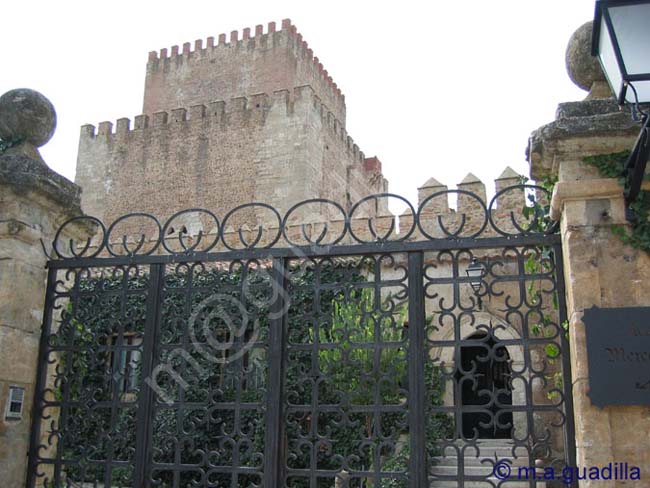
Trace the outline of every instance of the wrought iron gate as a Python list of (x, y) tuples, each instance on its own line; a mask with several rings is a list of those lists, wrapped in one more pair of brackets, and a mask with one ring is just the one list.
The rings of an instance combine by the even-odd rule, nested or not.
[[(98, 220), (99, 240), (79, 246), (63, 237), (80, 219), (66, 222), (55, 239), (49, 272), (30, 454), (28, 486), (85, 487), (383, 487), (544, 486), (531, 467), (574, 465), (572, 403), (559, 236), (532, 211), (527, 219), (498, 207), (503, 197), (541, 188), (512, 187), (497, 194), (488, 207), (475, 195), (459, 190), (432, 194), (400, 222), (400, 233), (396, 233), (394, 219), (355, 217), (363, 206), (394, 195), (369, 196), (347, 211), (333, 202), (317, 198), (292, 207), (283, 218), (267, 205), (251, 204), (232, 210), (221, 223), (210, 211), (193, 209), (174, 215), (163, 225), (147, 214), (131, 214), (106, 229)], [(437, 214), (430, 209), (449, 193), (478, 202), (479, 214)], [(250, 230), (241, 223), (250, 221), (253, 210), (277, 216), (277, 225)], [(327, 219), (294, 224), (296, 215), (303, 219), (315, 209)], [(122, 225), (132, 233), (141, 239), (116, 239)], [(213, 233), (187, 230), (198, 222)], [(238, 231), (229, 232), (227, 222), (238, 221)], [(332, 212), (344, 215), (335, 225)]]

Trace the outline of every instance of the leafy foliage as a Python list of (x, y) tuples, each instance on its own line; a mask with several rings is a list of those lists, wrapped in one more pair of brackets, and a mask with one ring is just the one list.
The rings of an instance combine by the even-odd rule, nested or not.
[[(625, 243), (633, 247), (650, 253), (650, 191), (646, 190), (641, 190), (636, 200), (630, 204), (630, 210), (632, 214), (632, 223), (631, 227), (619, 225), (612, 226), (612, 232), (617, 236)], [(615, 178), (621, 185), (625, 185), (624, 172), (624, 166), (630, 154), (630, 150), (616, 153), (585, 157), (584, 161), (595, 166), (603, 177), (608, 178)]]
[[(342, 277), (339, 270), (331, 268), (317, 278), (322, 283), (336, 283), (340, 285), (329, 289), (320, 303), (321, 310), (328, 319), (323, 321), (315, 328), (308, 328), (305, 336), (303, 308), (299, 306), (289, 312), (289, 328), (290, 342), (309, 345), (315, 348), (318, 360), (316, 370), (311, 353), (296, 357), (290, 362), (287, 383), (292, 391), (292, 403), (309, 405), (312, 400), (310, 388), (304, 390), (298, 385), (307, 378), (317, 383), (319, 405), (340, 405), (347, 421), (342, 423), (338, 415), (319, 415), (318, 432), (327, 432), (326, 439), (317, 455), (318, 469), (338, 471), (344, 457), (352, 470), (372, 471), (378, 468), (385, 473), (394, 473), (394, 478), (384, 478), (380, 483), (381, 487), (402, 487), (408, 467), (409, 447), (408, 416), (405, 408), (408, 379), (407, 349), (408, 329), (404, 326), (407, 310), (406, 306), (396, 306), (392, 295), (382, 298), (376, 295), (373, 289), (363, 287), (365, 278), (359, 271)], [(436, 452), (435, 440), (453, 435), (450, 418), (441, 414), (432, 414), (428, 416), (429, 451), (432, 456)], [(432, 405), (441, 405), (443, 387), (439, 371), (430, 361), (425, 364), (425, 377)], [(311, 418), (295, 414), (288, 424), (288, 439), (296, 439), (309, 436)], [(290, 468), (305, 470), (309, 469), (311, 459), (308, 453), (303, 453), (289, 445)], [(291, 487), (310, 487), (309, 480), (296, 477), (291, 480)], [(333, 481), (319, 478), (317, 487), (330, 488)], [(353, 410), (364, 407), (376, 408), (382, 413), (374, 413)], [(349, 486), (367, 486), (359, 479), (352, 479)], [(314, 277), (308, 276), (305, 282), (311, 282)], [(355, 407), (350, 412), (345, 405)], [(335, 280), (330, 280), (331, 273), (335, 274)], [(392, 412), (384, 407), (395, 407)]]
[[(373, 381), (379, 384), (384, 376), (390, 373), (397, 387), (406, 387), (407, 368), (405, 348), (397, 346), (403, 343), (405, 331), (403, 325), (407, 309), (403, 307), (397, 316), (383, 315), (374, 309), (374, 294), (368, 289), (352, 290), (349, 301), (333, 300), (332, 326), (319, 328), (319, 342), (337, 344), (338, 348), (319, 350), (319, 365), (322, 370), (327, 371), (337, 387), (343, 386), (347, 392), (355, 392), (355, 403), (369, 405), (373, 403), (372, 390), (362, 389), (363, 383), (359, 372), (370, 373)], [(357, 348), (354, 344), (372, 344), (380, 341), (394, 346), (382, 348), (379, 359), (375, 365), (375, 350), (368, 348)], [(400, 395), (383, 392), (382, 399), (386, 404), (400, 401)], [(313, 339), (313, 328), (309, 332)]]
[(601, 175), (606, 178), (615, 178), (622, 184), (624, 183), (623, 174), (625, 163), (630, 154), (630, 151), (624, 151), (616, 153), (584, 157), (583, 161), (596, 167)]
[[(539, 198), (539, 195), (529, 194), (527, 197), (529, 204), (523, 206), (521, 211), (524, 218), (529, 221), (528, 230), (531, 232), (548, 233), (557, 229), (557, 223), (550, 218), (550, 199)], [(550, 196), (557, 181), (557, 176), (548, 176), (540, 182), (537, 182), (536, 185), (542, 187)], [(519, 184), (527, 184), (529, 180), (525, 177), (521, 177)]]
[[(531, 332), (534, 336), (550, 338), (556, 335), (556, 327), (553, 323), (553, 318), (549, 312), (543, 308), (542, 299), (543, 294), (541, 280), (529, 279), (526, 286), (527, 295), (530, 306), (536, 308), (540, 316), (539, 323), (531, 325)], [(543, 203), (533, 195), (529, 195), (530, 206), (523, 206), (522, 215), (531, 221), (530, 230), (536, 232), (547, 233), (557, 228), (557, 222), (550, 220), (550, 201)], [(545, 274), (551, 272), (554, 268), (553, 264), (555, 257), (552, 247), (540, 246), (530, 253), (524, 264), (524, 268), (527, 275)], [(554, 341), (544, 344), (544, 352), (549, 363), (553, 365), (560, 355), (560, 348)], [(556, 175), (547, 177), (537, 184), (551, 195), (558, 180)], [(561, 372), (549, 373), (544, 377), (558, 388), (562, 389), (563, 376)], [(556, 312), (559, 308), (557, 291), (553, 295), (553, 308)], [(565, 336), (568, 342), (568, 322), (562, 324)], [(558, 392), (548, 393), (549, 398), (556, 396)], [(528, 182), (525, 177), (521, 184)]]
[[(543, 303), (542, 279), (529, 279), (526, 288), (529, 305), (536, 310), (540, 318), (538, 323), (531, 325), (531, 332), (534, 336), (548, 338), (550, 342), (544, 344), (544, 352), (550, 365), (554, 364), (560, 355), (561, 351), (557, 343), (551, 340), (558, 334), (558, 327), (554, 321), (554, 317), (559, 309), (559, 303), (556, 290), (553, 295), (552, 312)], [(532, 276), (539, 274), (548, 274), (554, 271), (553, 263), (555, 258), (552, 248), (546, 247), (540, 247), (530, 253), (524, 264), (524, 268), (527, 275)], [(544, 377), (561, 390), (563, 376), (561, 372), (547, 373)], [(568, 342), (568, 322), (564, 321), (562, 332)], [(551, 399), (556, 396), (558, 392), (551, 392), (546, 395)]]
[(619, 225), (612, 227), (612, 232), (620, 238), (625, 243), (633, 247), (650, 253), (650, 191), (646, 190), (641, 190), (635, 201), (631, 203), (630, 208), (634, 217), (634, 222), (631, 229)]

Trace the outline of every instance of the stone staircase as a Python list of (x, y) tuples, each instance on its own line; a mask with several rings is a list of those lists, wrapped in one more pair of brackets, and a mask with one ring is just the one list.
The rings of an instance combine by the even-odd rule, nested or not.
[[(430, 488), (492, 488), (499, 486), (506, 488), (529, 488), (533, 486), (540, 488), (546, 488), (545, 482), (539, 480), (533, 485), (528, 480), (518, 479), (518, 467), (528, 467), (531, 463), (525, 450), (521, 447), (515, 451), (516, 459), (513, 455), (513, 441), (505, 439), (482, 439), (477, 442), (480, 449), (478, 458), (474, 449), (470, 447), (466, 448), (463, 461), (462, 473), (466, 478), (461, 486), (459, 479), (461, 473), (456, 449), (448, 447), (444, 453), (434, 459), (435, 464), (431, 469), (431, 474), (442, 478), (431, 483)], [(502, 480), (494, 476), (493, 471), (494, 462), (508, 462), (511, 469), (511, 474), (508, 480)]]

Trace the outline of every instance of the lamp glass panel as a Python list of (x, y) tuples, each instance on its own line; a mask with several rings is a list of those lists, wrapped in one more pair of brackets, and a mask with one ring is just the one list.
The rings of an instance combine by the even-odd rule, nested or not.
[[(639, 103), (650, 103), (650, 80), (648, 81), (639, 81), (631, 82), (637, 92), (639, 100)], [(626, 101), (629, 103), (635, 103), (634, 93), (629, 87), (626, 94)]]
[(621, 6), (613, 6), (608, 9), (622, 56), (626, 71), (629, 75), (650, 73), (650, 3)]
[(599, 58), (604, 72), (611, 88), (618, 99), (618, 97), (622, 83), (622, 75), (619, 68), (615, 54), (612, 41), (604, 17), (602, 17), (601, 20), (599, 46)]
[(471, 265), (467, 268), (466, 272), (467, 276), (471, 279), (472, 279), (472, 282), (480, 282), (480, 277), (481, 279), (484, 273), (484, 268), (480, 265)]

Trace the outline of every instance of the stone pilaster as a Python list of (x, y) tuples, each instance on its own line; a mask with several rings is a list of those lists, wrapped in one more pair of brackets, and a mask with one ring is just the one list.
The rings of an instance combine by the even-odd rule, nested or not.
[[(9, 136), (23, 142), (0, 153), (0, 406), (0, 485), (8, 487), (25, 486), (33, 401), (46, 283), (46, 256), (40, 241), (49, 246), (59, 225), (69, 218), (80, 215), (80, 187), (48, 168), (41, 159), (36, 146), (47, 141), (53, 131), (53, 113), (49, 123), (37, 117), (30, 120), (30, 112), (23, 107), (13, 112), (11, 105), (16, 100), (24, 100), (25, 96), (32, 97), (30, 104), (40, 108), (35, 92), (27, 90), (16, 90), (0, 97), (0, 136), (7, 140)], [(6, 412), (10, 387), (24, 388), (24, 401), (21, 418), (8, 418)], [(36, 132), (34, 128), (45, 123), (52, 124), (49, 134), (39, 140), (31, 136)], [(77, 228), (67, 237), (84, 238), (90, 235), (92, 229)], [(20, 91), (12, 101), (7, 102), (7, 95)], [(21, 130), (11, 134), (7, 127)], [(23, 125), (17, 123), (16, 118), (20, 118)]]
[[(627, 462), (642, 468), (642, 480), (650, 463), (650, 408), (637, 406), (600, 408), (593, 406), (589, 397), (589, 366), (587, 357), (583, 311), (593, 306), (609, 307), (650, 306), (650, 296), (646, 288), (650, 275), (650, 255), (626, 245), (612, 233), (612, 225), (626, 225), (622, 186), (614, 179), (602, 178), (596, 168), (584, 162), (586, 156), (615, 153), (632, 148), (639, 128), (631, 119), (629, 113), (620, 111), (613, 98), (602, 99), (602, 85), (585, 67), (574, 64), (568, 67), (573, 79), (577, 69), (584, 85), (593, 87), (586, 101), (560, 104), (555, 121), (542, 127), (533, 133), (528, 150), (532, 176), (537, 180), (553, 174), (558, 176), (551, 203), (553, 217), (561, 221), (561, 228), (570, 340), (578, 467), (604, 466), (613, 462)], [(609, 487), (628, 486), (635, 482), (597, 481), (580, 481), (580, 487)], [(611, 324), (620, 328), (625, 324)]]

